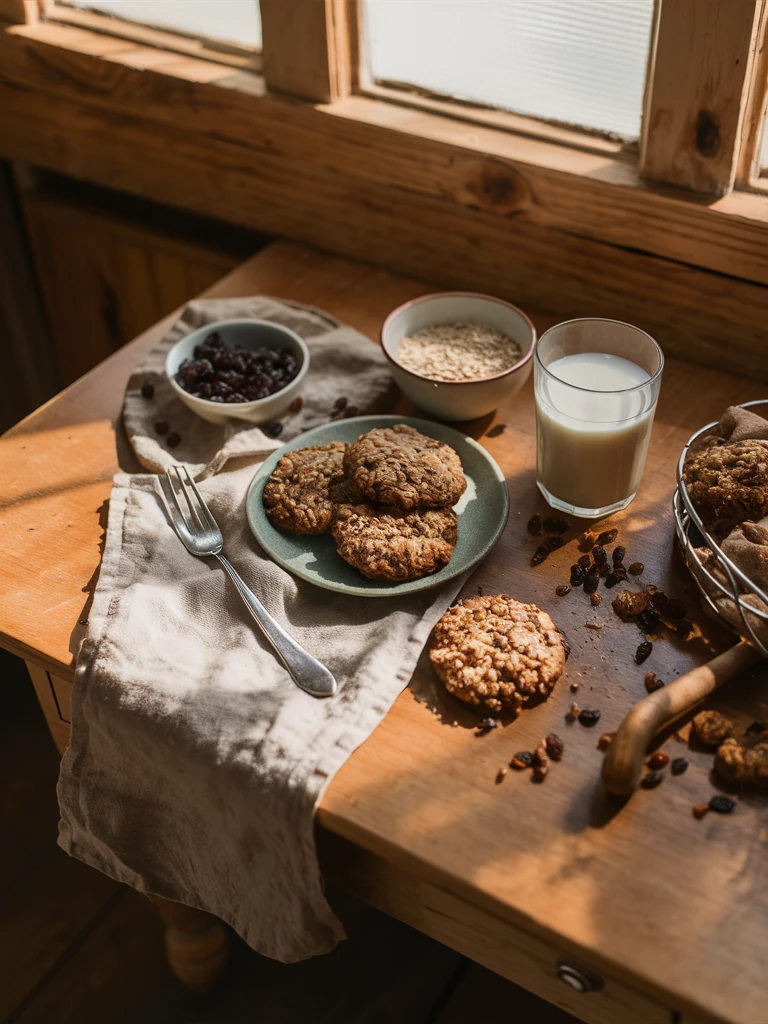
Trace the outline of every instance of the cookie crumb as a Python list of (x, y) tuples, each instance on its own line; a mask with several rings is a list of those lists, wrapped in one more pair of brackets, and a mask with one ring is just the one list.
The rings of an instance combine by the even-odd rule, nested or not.
[(711, 747), (717, 747), (732, 735), (734, 726), (732, 722), (719, 712), (714, 710), (707, 710), (699, 713), (693, 718), (692, 723), (696, 736), (703, 745)]
[(692, 806), (692, 813), (695, 818), (700, 819), (704, 817), (709, 811), (709, 807), (708, 804), (696, 804)]

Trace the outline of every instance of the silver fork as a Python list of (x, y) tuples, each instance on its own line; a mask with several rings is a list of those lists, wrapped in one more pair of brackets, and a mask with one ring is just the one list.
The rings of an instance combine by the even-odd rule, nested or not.
[(187, 469), (174, 466), (168, 469), (160, 481), (168, 513), (175, 532), (187, 550), (196, 557), (215, 557), (228, 573), (244, 602), (277, 656), (298, 686), (313, 696), (324, 697), (333, 695), (336, 690), (336, 681), (330, 671), (301, 647), (268, 612), (256, 596), (248, 587), (223, 553), (223, 535)]

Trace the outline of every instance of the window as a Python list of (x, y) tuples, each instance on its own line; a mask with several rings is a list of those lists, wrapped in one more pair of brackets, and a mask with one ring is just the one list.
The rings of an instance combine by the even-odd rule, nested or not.
[(762, 142), (759, 154), (758, 165), (758, 173), (762, 176), (768, 177), (768, 109), (767, 109), (763, 125), (762, 134)]
[(421, 0), (364, 0), (362, 10), (367, 82), (406, 87), (547, 120), (585, 128), (629, 140), (639, 139), (654, 3), (650, 0)]
[(67, 0), (67, 5), (99, 12), (142, 24), (252, 49), (261, 48), (261, 22), (258, 0)]

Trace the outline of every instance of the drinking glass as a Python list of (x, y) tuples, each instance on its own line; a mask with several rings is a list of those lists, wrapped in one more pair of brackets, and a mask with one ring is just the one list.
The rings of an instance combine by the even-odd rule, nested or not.
[(664, 360), (661, 348), (649, 334), (629, 324), (607, 319), (578, 319), (558, 324), (544, 333), (536, 345), (534, 360), (534, 385), (537, 432), (537, 485), (551, 507), (582, 517), (600, 517), (627, 507), (635, 496), (642, 475), (660, 386)]

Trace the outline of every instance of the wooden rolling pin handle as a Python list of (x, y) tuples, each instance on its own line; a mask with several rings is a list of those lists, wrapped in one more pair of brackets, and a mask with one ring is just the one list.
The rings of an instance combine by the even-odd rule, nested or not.
[(603, 780), (608, 792), (618, 796), (630, 796), (638, 787), (642, 774), (645, 755), (653, 736), (662, 728), (692, 708), (709, 694), (746, 668), (758, 662), (763, 655), (743, 641), (735, 646), (662, 688), (651, 693), (632, 708), (617, 730), (606, 753), (603, 766)]

